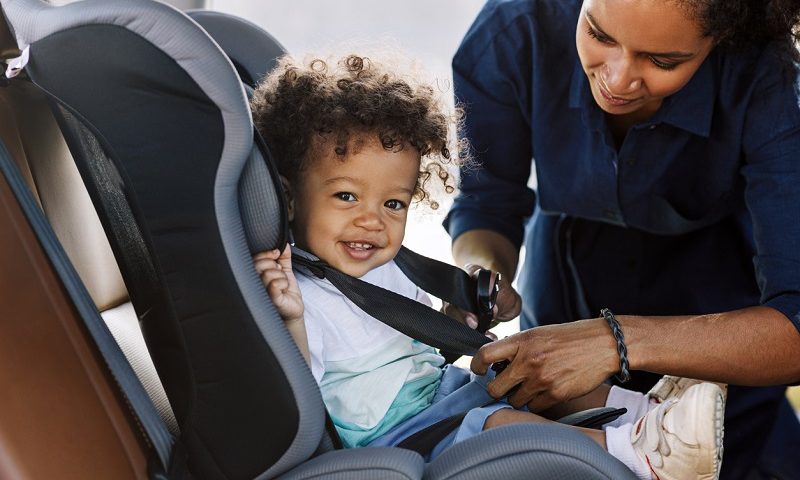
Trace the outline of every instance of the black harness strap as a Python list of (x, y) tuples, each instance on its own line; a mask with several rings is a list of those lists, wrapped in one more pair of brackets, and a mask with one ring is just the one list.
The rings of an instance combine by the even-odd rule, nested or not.
[(486, 336), (421, 303), (409, 299), (396, 293), (363, 281), (340, 272), (321, 260), (310, 258), (306, 252), (294, 249), (292, 258), (295, 265), (303, 267), (319, 278), (327, 279), (343, 294), (357, 306), (370, 315), (406, 335), (436, 348), (459, 355), (473, 356), (481, 346), (491, 341)]
[(463, 270), (454, 266), (416, 253), (402, 246), (394, 259), (401, 271), (416, 285), (425, 291), (444, 301), (457, 306), (463, 310), (473, 312), (477, 312), (479, 308), (477, 301), (477, 282)]
[(435, 447), (438, 443), (454, 430), (458, 428), (467, 414), (467, 412), (463, 412), (441, 420), (415, 433), (406, 438), (396, 445), (398, 447), (408, 449), (416, 452), (423, 456), (427, 456)]

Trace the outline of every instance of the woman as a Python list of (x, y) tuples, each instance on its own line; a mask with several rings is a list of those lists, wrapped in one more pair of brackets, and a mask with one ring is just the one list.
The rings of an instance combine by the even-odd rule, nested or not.
[[(786, 401), (784, 384), (800, 382), (800, 122), (792, 30), (799, 16), (800, 2), (751, 0), (513, 0), (488, 2), (465, 37), (453, 61), (456, 96), (466, 105), (466, 131), (481, 168), (462, 171), (462, 191), (446, 220), (456, 261), (514, 274), (523, 240), (527, 252), (518, 283), (523, 300), (510, 288), (501, 293), (498, 319), (511, 319), (522, 310), (522, 328), (539, 326), (487, 346), (473, 359), (473, 369), (480, 374), (494, 361), (511, 360), (511, 365), (490, 385), (491, 393), (499, 397), (518, 385), (510, 403), (539, 411), (564, 400), (581, 397), (624, 367), (605, 318), (591, 318), (607, 307), (624, 332), (628, 369), (729, 383), (723, 478), (796, 477), (800, 467), (800, 428)], [(638, 372), (630, 385), (645, 391), (653, 381)], [(527, 185), (535, 165), (535, 190)]]

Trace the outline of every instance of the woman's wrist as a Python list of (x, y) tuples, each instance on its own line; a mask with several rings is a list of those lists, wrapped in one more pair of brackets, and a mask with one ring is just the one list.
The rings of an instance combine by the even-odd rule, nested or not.
[(616, 350), (619, 358), (619, 371), (613, 376), (621, 383), (626, 383), (631, 377), (629, 365), (627, 347), (625, 341), (625, 335), (614, 313), (608, 308), (601, 309), (601, 315), (605, 320), (609, 327), (611, 334), (614, 338), (616, 346)]
[(645, 354), (649, 350), (643, 347), (646, 329), (646, 317), (627, 315), (617, 315), (616, 318), (625, 336), (625, 342), (627, 349), (627, 355), (628, 365), (630, 370), (649, 370), (646, 367), (648, 360)]
[(592, 325), (593, 334), (592, 335), (595, 341), (587, 344), (592, 346), (598, 355), (602, 355), (602, 358), (596, 360), (597, 367), (602, 367), (604, 376), (610, 378), (619, 372), (619, 358), (614, 337), (610, 334), (608, 325), (603, 317), (596, 318), (582, 321)]

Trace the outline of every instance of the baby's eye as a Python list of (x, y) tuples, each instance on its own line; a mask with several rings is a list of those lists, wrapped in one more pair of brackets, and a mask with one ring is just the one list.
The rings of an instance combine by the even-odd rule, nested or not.
[(339, 199), (346, 202), (353, 202), (357, 200), (354, 194), (353, 194), (349, 192), (338, 192), (334, 194), (334, 196)]
[(388, 200), (384, 205), (388, 208), (392, 210), (401, 210), (405, 208), (406, 208), (406, 204), (400, 200), (392, 199), (393, 200)]

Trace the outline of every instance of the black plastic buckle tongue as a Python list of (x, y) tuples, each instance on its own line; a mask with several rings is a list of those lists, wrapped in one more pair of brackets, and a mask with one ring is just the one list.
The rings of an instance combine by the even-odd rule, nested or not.
[(480, 269), (477, 273), (477, 287), (478, 323), (477, 330), (484, 334), (489, 328), (494, 315), (494, 309), (499, 291), (502, 277), (500, 273), (485, 269)]
[[(494, 317), (494, 309), (500, 288), (502, 277), (500, 273), (485, 269), (479, 269), (477, 279), (478, 331), (484, 333), (488, 330)], [(505, 360), (492, 364), (491, 369), (499, 374), (509, 365), (509, 361)]]

